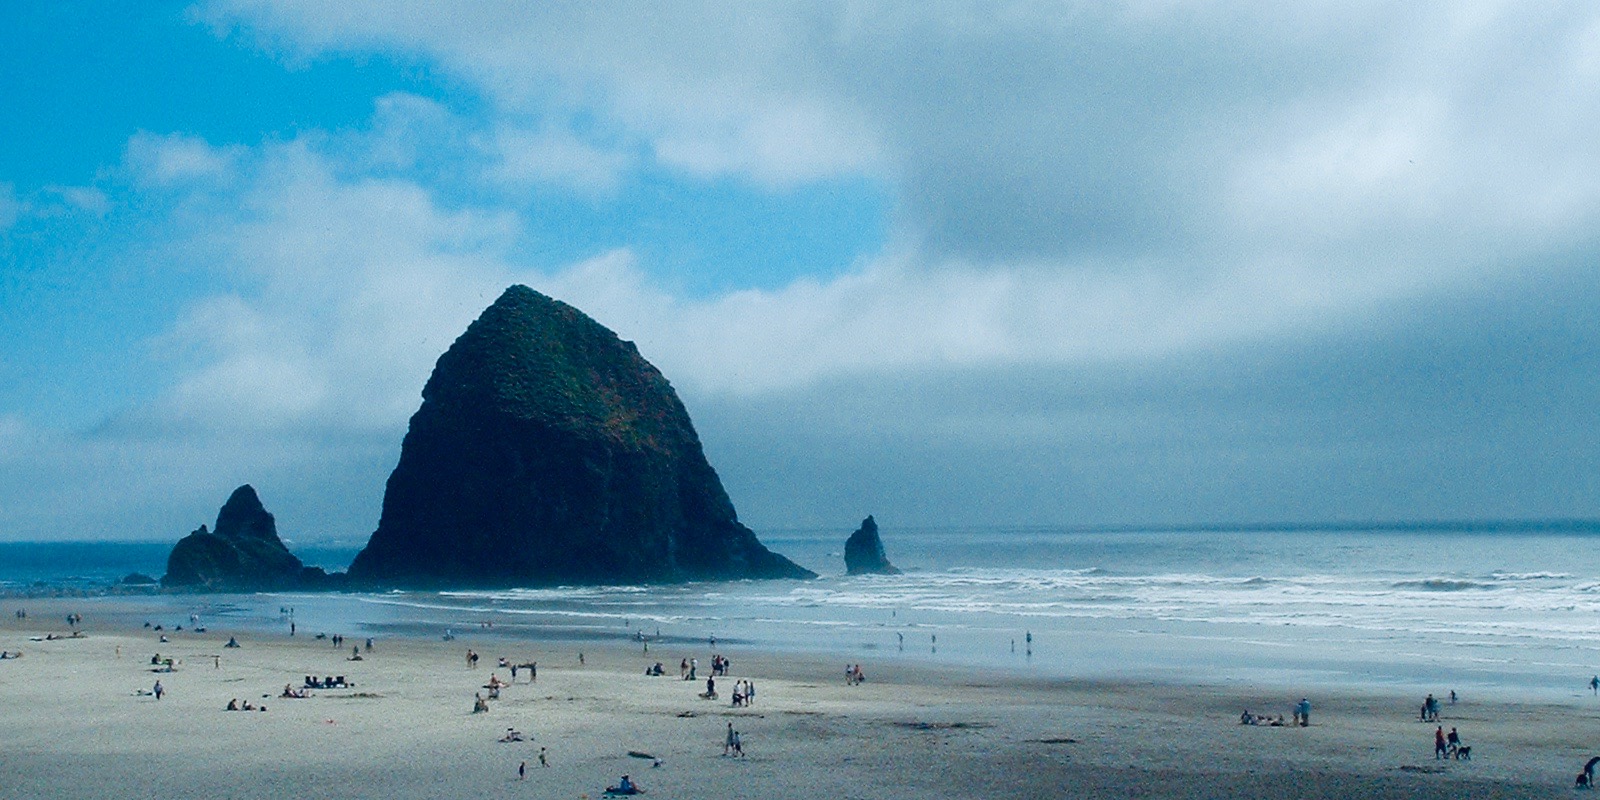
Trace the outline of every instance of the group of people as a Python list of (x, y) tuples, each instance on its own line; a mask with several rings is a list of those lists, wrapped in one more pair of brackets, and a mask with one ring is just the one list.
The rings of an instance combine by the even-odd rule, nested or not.
[(1286, 725), (1285, 718), (1281, 714), (1274, 717), (1272, 715), (1260, 714), (1255, 714), (1247, 709), (1241, 714), (1240, 721), (1240, 725), (1262, 725), (1274, 727), (1282, 727)]
[(623, 774), (620, 779), (618, 785), (609, 787), (604, 790), (604, 794), (613, 796), (620, 795), (633, 795), (643, 793), (643, 789), (633, 782), (628, 774)]
[(304, 679), (304, 688), (313, 689), (323, 689), (348, 688), (355, 685), (346, 680), (345, 676), (327, 676), (320, 678), (308, 674)]
[[(1256, 714), (1247, 709), (1240, 716), (1240, 725), (1258, 725), (1274, 727), (1282, 727), (1286, 725), (1283, 715)], [(1287, 725), (1298, 727), (1309, 727), (1309, 717), (1311, 705), (1307, 698), (1302, 698), (1292, 709), (1292, 721)]]
[(861, 667), (858, 662), (857, 664), (847, 665), (845, 671), (847, 681), (847, 685), (858, 685), (864, 682), (865, 678)]
[(745, 755), (742, 746), (742, 737), (740, 732), (734, 729), (731, 722), (728, 722), (723, 755), (728, 756), (742, 757)]
[(294, 689), (290, 684), (286, 683), (280, 697), (288, 699), (305, 699), (311, 697), (311, 692), (307, 689)]
[(247, 701), (241, 702), (236, 698), (230, 700), (225, 709), (227, 711), (266, 711), (266, 705), (257, 706)]
[(755, 694), (755, 688), (752, 681), (742, 679), (736, 681), (732, 696), (732, 707), (739, 707), (752, 705)]
[(1434, 695), (1430, 693), (1426, 697), (1421, 706), (1419, 712), (1420, 720), (1426, 722), (1438, 722), (1440, 713), (1440, 704), (1438, 699)]
[(1457, 760), (1470, 760), (1471, 748), (1463, 745), (1456, 728), (1452, 727), (1447, 735), (1441, 726), (1437, 726), (1435, 733), (1435, 760), (1455, 758)]
[(712, 658), (712, 676), (728, 676), (729, 670), (731, 664), (730, 660), (718, 654), (714, 654)]
[(681, 679), (688, 681), (696, 680), (697, 665), (697, 659), (693, 658), (683, 658), (680, 663), (680, 675)]

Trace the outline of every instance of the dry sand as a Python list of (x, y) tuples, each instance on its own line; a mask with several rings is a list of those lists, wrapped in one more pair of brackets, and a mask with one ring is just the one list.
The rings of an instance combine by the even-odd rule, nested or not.
[[(1574, 775), (1590, 755), (1600, 754), (1600, 699), (1577, 693), (1565, 701), (1531, 705), (1474, 697), (1444, 708), (1443, 725), (1458, 727), (1476, 758), (1459, 762), (1432, 759), (1432, 726), (1416, 721), (1417, 697), (1264, 687), (1031, 681), (1009, 676), (864, 663), (866, 684), (845, 686), (842, 658), (763, 655), (732, 648), (733, 674), (718, 680), (722, 701), (701, 700), (710, 648), (652, 647), (648, 657), (633, 647), (538, 643), (520, 645), (463, 634), (456, 641), (383, 640), (360, 662), (346, 661), (355, 637), (342, 648), (307, 636), (240, 635), (241, 648), (224, 649), (231, 631), (169, 633), (168, 644), (133, 623), (85, 621), (86, 638), (33, 642), (30, 637), (62, 632), (71, 600), (29, 601), (29, 619), (0, 619), (0, 647), (25, 656), (0, 662), (0, 798), (593, 798), (628, 772), (656, 798), (1046, 798), (1569, 797)], [(473, 700), (501, 657), (539, 663), (538, 680), (507, 688), (486, 714), (471, 714)], [(1239, 726), (1241, 709), (1288, 714), (1301, 693), (1315, 704), (1309, 729)], [(357, 685), (296, 700), (277, 698), (286, 682), (299, 686), (306, 674), (345, 675)], [(738, 677), (757, 681), (756, 705), (732, 709), (727, 700)], [(729, 721), (744, 735), (745, 758), (721, 756)], [(150, 657), (157, 652), (181, 661), (174, 674), (151, 673)], [(701, 681), (678, 680), (678, 659), (699, 658)], [(266, 712), (224, 712), (230, 698), (266, 705)], [(528, 734), (526, 743), (497, 743), (508, 726)], [(645, 677), (643, 668), (657, 659), (667, 663), (667, 677)], [(168, 692), (163, 700), (140, 694), (159, 678)], [(466, 668), (469, 647), (484, 656), (477, 669)], [(648, 753), (663, 761), (658, 768), (628, 752)], [(548, 748), (549, 768), (537, 765), (539, 747)], [(517, 766), (526, 760), (529, 777), (517, 781)]]

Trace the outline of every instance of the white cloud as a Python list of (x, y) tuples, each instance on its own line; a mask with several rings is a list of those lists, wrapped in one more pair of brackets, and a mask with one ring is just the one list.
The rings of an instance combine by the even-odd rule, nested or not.
[(490, 178), (516, 190), (545, 185), (591, 193), (608, 192), (616, 188), (631, 161), (626, 153), (613, 149), (603, 149), (581, 139), (570, 131), (557, 128), (530, 129), (503, 127), (490, 138), (488, 148), (497, 160), (497, 166), (490, 169)]
[[(1419, 4), (1320, 2), (1294, 4), (1168, 2), (1119, 5), (1017, 1), (1004, 3), (778, 2), (736, 8), (714, 3), (628, 4), (350, 2), (335, 7), (303, 0), (220, 0), (207, 13), (218, 26), (242, 25), (293, 54), (390, 49), (430, 57), (487, 92), (503, 115), (584, 113), (636, 140), (660, 162), (698, 176), (737, 175), (763, 185), (781, 186), (843, 175), (872, 175), (893, 182), (898, 240), (935, 262), (955, 259), (985, 269), (1054, 262), (1069, 269), (1086, 254), (1131, 254), (1126, 263), (1101, 258), (1102, 268), (1141, 270), (1153, 260), (1227, 273), (1237, 262), (1270, 257), (1311, 262), (1324, 256), (1326, 244), (1381, 250), (1377, 274), (1411, 263), (1418, 276), (1448, 272), (1447, 260), (1470, 272), (1491, 262), (1525, 272), (1530, 249), (1550, 237), (1589, 241), (1600, 183), (1600, 144), (1585, 133), (1600, 127), (1595, 38), (1600, 12), (1578, 1), (1526, 7), (1497, 0)], [(578, 148), (579, 175), (592, 179), (592, 142)], [(560, 174), (565, 155), (524, 174)]]
[(111, 200), (102, 189), (90, 186), (49, 185), (43, 191), (58, 198), (58, 204), (48, 209), (41, 209), (41, 213), (49, 215), (58, 215), (64, 213), (84, 212), (96, 216), (102, 216), (111, 210)]
[(179, 134), (159, 135), (142, 131), (130, 139), (126, 148), (125, 161), (138, 179), (151, 184), (165, 186), (199, 180), (223, 180), (231, 175), (241, 154), (240, 147), (215, 148), (201, 138)]
[(22, 205), (16, 195), (14, 186), (7, 182), (0, 181), (0, 233), (4, 232), (16, 224), (22, 213)]
[(232, 282), (248, 290), (208, 298), (190, 307), (182, 320), (157, 346), (180, 376), (160, 401), (119, 421), (138, 426), (190, 426), (206, 429), (331, 427), (365, 430), (395, 426), (412, 412), (432, 361), (498, 292), (520, 276), (501, 258), (517, 226), (510, 215), (443, 209), (421, 188), (403, 181), (340, 178), (325, 158), (298, 142), (265, 147), (254, 183), (239, 197), (236, 210), (197, 220), (185, 245), (223, 254), (220, 265)]

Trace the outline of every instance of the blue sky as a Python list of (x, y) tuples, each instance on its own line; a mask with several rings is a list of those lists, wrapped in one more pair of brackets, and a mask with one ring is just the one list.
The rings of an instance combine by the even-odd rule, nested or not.
[(175, 538), (208, 518), (235, 484), (253, 482), (290, 536), (360, 540), (375, 524), (382, 486), (433, 359), (508, 283), (523, 282), (570, 302), (634, 341), (677, 385), (743, 518), (755, 527), (840, 526), (874, 513), (887, 526), (1595, 516), (1600, 489), (1600, 271), (1600, 14), (1583, 3), (1302, 3), (973, 3), (551, 4), (220, 0), (136, 5), (19, 2), (0, 9), (0, 539)]

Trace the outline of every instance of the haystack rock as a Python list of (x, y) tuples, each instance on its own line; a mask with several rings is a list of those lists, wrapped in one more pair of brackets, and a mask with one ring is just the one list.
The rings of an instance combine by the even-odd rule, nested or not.
[(268, 590), (311, 586), (324, 577), (320, 568), (307, 568), (286, 548), (277, 534), (273, 515), (266, 511), (253, 487), (247, 484), (236, 489), (219, 511), (214, 530), (208, 531), (205, 525), (179, 541), (169, 555), (167, 571), (161, 582), (165, 587), (236, 591)]
[(626, 341), (576, 309), (523, 286), (512, 286), (439, 358), (404, 440), (399, 462), (388, 480), (379, 527), (350, 567), (349, 578), (357, 585), (425, 588), (676, 581), (708, 579), (816, 577), (811, 572), (766, 549), (736, 517), (735, 509), (708, 461), (686, 411), (667, 380)]
[(846, 541), (844, 555), (848, 575), (873, 574), (900, 574), (900, 570), (894, 567), (888, 560), (880, 538), (877, 525), (873, 516), (869, 515)]

